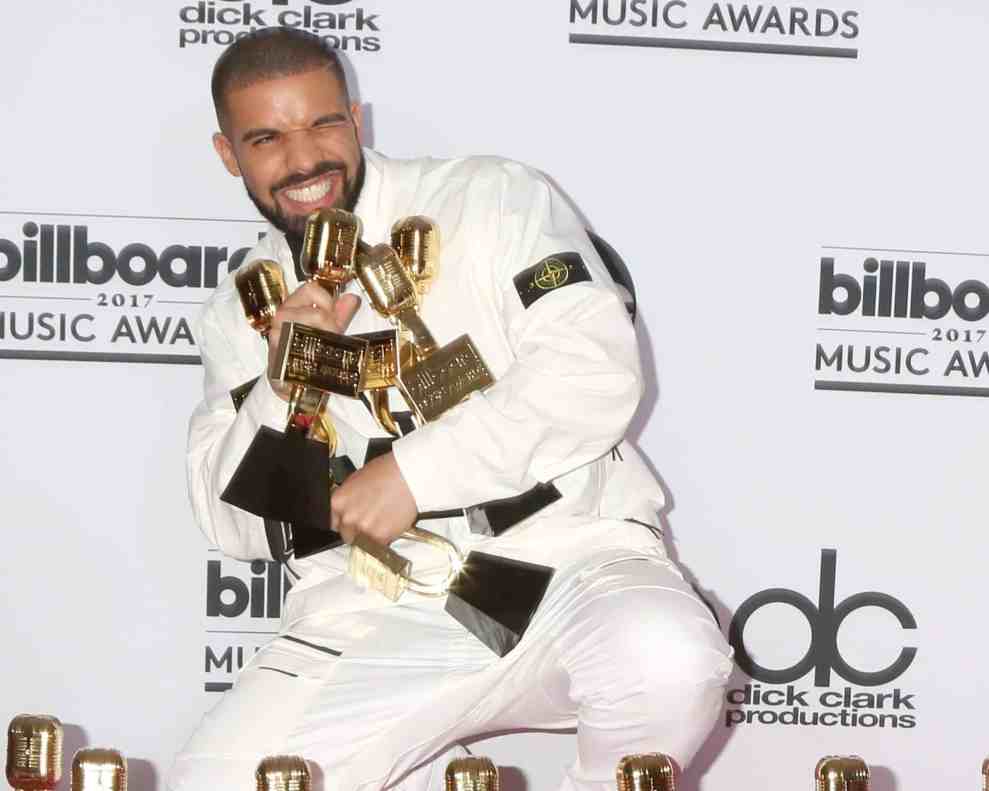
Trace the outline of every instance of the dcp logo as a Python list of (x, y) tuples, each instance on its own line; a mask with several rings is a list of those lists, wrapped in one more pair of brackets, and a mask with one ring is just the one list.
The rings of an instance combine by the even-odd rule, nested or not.
[[(852, 667), (840, 655), (837, 643), (838, 632), (845, 618), (854, 611), (866, 607), (878, 607), (891, 613), (904, 629), (915, 629), (917, 625), (912, 614), (903, 603), (887, 594), (872, 592), (857, 593), (835, 605), (836, 550), (825, 548), (822, 552), (818, 606), (796, 591), (780, 588), (765, 590), (750, 597), (737, 610), (730, 626), (729, 641), (734, 648), (739, 667), (752, 678), (769, 684), (787, 684), (799, 679), (814, 669), (814, 684), (819, 687), (829, 686), (832, 669), (847, 682), (863, 686), (876, 686), (888, 683), (902, 675), (913, 661), (917, 651), (916, 647), (903, 647), (897, 659), (886, 668), (875, 671), (864, 671)], [(744, 642), (744, 630), (749, 618), (762, 607), (774, 603), (788, 604), (801, 612), (811, 627), (811, 643), (805, 656), (790, 668), (772, 670), (759, 665), (747, 652)]]

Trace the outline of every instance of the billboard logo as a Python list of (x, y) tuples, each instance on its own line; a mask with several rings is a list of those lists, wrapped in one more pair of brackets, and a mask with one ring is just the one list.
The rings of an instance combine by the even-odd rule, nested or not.
[(43, 214), (20, 211), (4, 211), (0, 213), (0, 358), (113, 362), (165, 363), (195, 365), (201, 362), (193, 334), (194, 321), (211, 289), (241, 264), (264, 233), (263, 221), (111, 215)]
[(954, 288), (942, 279), (927, 276), (925, 263), (887, 260), (881, 262), (873, 257), (865, 258), (861, 285), (851, 274), (835, 273), (834, 257), (821, 257), (818, 313), (822, 315), (848, 315), (860, 310), (861, 316), (886, 317), (939, 320), (952, 311), (958, 318), (969, 322), (982, 320), (989, 312), (989, 286), (977, 279), (967, 279)]
[(989, 352), (984, 321), (989, 315), (989, 286), (984, 279), (986, 254), (892, 249), (884, 250), (828, 245), (816, 263), (816, 333), (814, 353), (815, 390), (989, 397)]

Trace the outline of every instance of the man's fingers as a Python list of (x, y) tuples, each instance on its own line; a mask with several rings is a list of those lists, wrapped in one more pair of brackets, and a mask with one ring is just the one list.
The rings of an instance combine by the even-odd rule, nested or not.
[(336, 332), (336, 323), (333, 318), (332, 314), (319, 308), (310, 306), (304, 306), (280, 310), (277, 319), (279, 326), (290, 321), (325, 330)]
[(313, 305), (328, 312), (333, 312), (334, 299), (325, 288), (314, 282), (306, 282), (298, 288), (282, 302), (281, 308), (294, 308)]
[(340, 296), (335, 300), (334, 311), (334, 316), (339, 328), (337, 332), (345, 332), (350, 323), (360, 306), (361, 302), (360, 297), (354, 294), (348, 293)]

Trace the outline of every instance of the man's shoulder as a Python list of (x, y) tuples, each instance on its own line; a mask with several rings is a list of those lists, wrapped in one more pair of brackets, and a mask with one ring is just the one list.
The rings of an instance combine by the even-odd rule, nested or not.
[(546, 177), (536, 168), (516, 160), (496, 155), (474, 155), (451, 158), (420, 157), (416, 158), (390, 158), (377, 154), (385, 174), (401, 179), (414, 179), (423, 184), (432, 186), (453, 185), (460, 187), (492, 188), (499, 187), (505, 188), (547, 183)]

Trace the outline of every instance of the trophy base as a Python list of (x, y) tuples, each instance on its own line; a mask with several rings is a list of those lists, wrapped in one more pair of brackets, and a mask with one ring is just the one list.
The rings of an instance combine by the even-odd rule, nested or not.
[(262, 425), (221, 496), (222, 501), (261, 517), (302, 525), (322, 525), (324, 530), (329, 530), (330, 467), (326, 444), (306, 438), (296, 432), (284, 433)]
[(243, 403), (250, 394), (260, 377), (255, 377), (230, 391), (230, 395), (236, 412), (239, 411)]
[(467, 556), (463, 569), (451, 585), (445, 610), (499, 656), (505, 656), (521, 639), (546, 591), (554, 570), (549, 567), (472, 550)]

